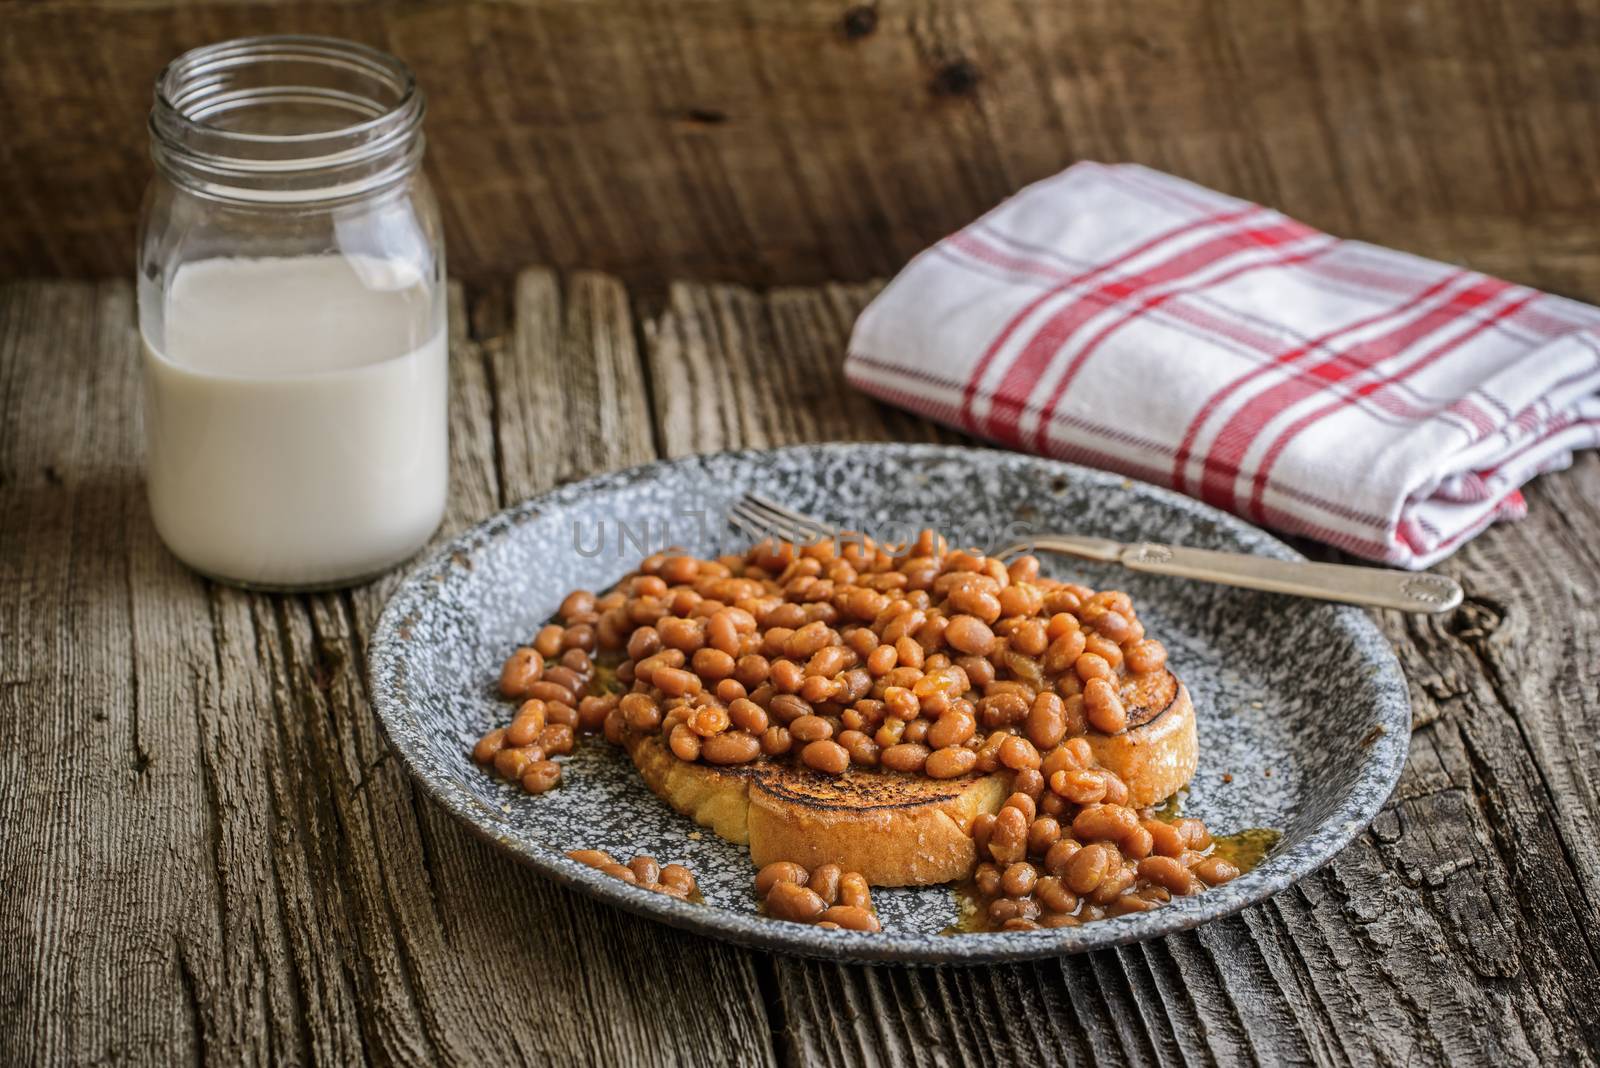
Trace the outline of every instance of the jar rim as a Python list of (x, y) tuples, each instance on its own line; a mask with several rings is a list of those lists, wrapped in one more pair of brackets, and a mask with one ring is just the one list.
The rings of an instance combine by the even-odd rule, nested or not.
[[(281, 34), (236, 38), (192, 48), (170, 61), (155, 80), (156, 109), (165, 111), (174, 122), (213, 135), (246, 142), (275, 143), (309, 142), (364, 133), (408, 109), (421, 95), (411, 68), (395, 56), (359, 42), (329, 36)], [(198, 77), (250, 63), (285, 58), (337, 61), (348, 67), (359, 64), (365, 74), (387, 76), (399, 91), (397, 101), (367, 119), (332, 129), (300, 133), (276, 134), (229, 130), (193, 116), (178, 88)]]
[[(267, 35), (226, 40), (189, 50), (171, 61), (156, 79), (149, 123), (154, 161), (166, 173), (192, 187), (205, 186), (212, 195), (250, 199), (315, 199), (319, 188), (337, 188), (339, 196), (388, 181), (411, 170), (420, 155), (424, 98), (411, 69), (396, 56), (354, 41), (314, 35)], [(281, 124), (283, 129), (251, 129), (248, 120), (264, 113)], [(219, 121), (228, 116), (244, 121)]]

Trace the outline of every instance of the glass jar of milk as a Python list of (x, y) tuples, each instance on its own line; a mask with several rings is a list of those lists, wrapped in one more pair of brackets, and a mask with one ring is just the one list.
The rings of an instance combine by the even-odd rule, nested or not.
[(394, 57), (351, 42), (315, 37), (260, 37), (226, 42), (185, 53), (160, 74), (149, 126), (156, 173), (144, 205), (138, 251), (138, 305), (143, 347), (148, 496), (158, 534), (178, 558), (211, 577), (255, 588), (302, 589), (347, 585), (377, 575), (415, 553), (440, 524), (448, 485), (445, 256), (436, 205), (421, 170), (423, 99), (408, 68)]

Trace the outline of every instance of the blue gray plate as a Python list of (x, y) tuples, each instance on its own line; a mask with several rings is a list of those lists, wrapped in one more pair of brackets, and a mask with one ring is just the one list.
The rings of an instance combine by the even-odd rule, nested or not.
[[(1220, 834), (1250, 828), (1275, 828), (1283, 836), (1261, 865), (1229, 884), (1143, 914), (1039, 932), (945, 935), (957, 916), (954, 894), (945, 887), (874, 891), (884, 930), (877, 935), (819, 929), (760, 917), (747, 853), (671, 811), (640, 782), (626, 756), (593, 738), (567, 759), (561, 788), (533, 797), (484, 775), (466, 755), (473, 742), (512, 711), (493, 689), (503, 657), (533, 634), (571, 588), (606, 589), (649, 551), (680, 544), (701, 555), (742, 547), (720, 516), (747, 489), (836, 523), (884, 537), (930, 525), (972, 544), (993, 545), (1015, 533), (1065, 531), (1129, 540), (1148, 539), (1292, 559), (1293, 551), (1255, 528), (1187, 498), (1108, 474), (1016, 454), (944, 446), (839, 444), (697, 457), (651, 465), (570, 484), (499, 514), (439, 550), (410, 574), (388, 604), (374, 636), (369, 663), (376, 709), (397, 752), (426, 791), (450, 812), (548, 877), (653, 920), (744, 944), (835, 958), (911, 962), (981, 962), (1057, 955), (1153, 937), (1235, 912), (1282, 889), (1327, 861), (1372, 820), (1400, 775), (1411, 723), (1406, 685), (1388, 644), (1361, 610), (1049, 559), (1049, 572), (1130, 592), (1150, 632), (1168, 644), (1172, 668), (1189, 684), (1200, 720), (1200, 769), (1182, 806)], [(643, 891), (564, 858), (574, 848), (601, 848), (624, 860), (641, 853), (687, 864), (698, 876), (705, 903), (683, 902)]]

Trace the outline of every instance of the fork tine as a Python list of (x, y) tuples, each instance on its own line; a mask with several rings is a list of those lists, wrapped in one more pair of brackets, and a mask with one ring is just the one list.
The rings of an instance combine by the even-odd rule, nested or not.
[(756, 494), (747, 492), (741, 502), (762, 513), (780, 518), (791, 528), (811, 533), (814, 540), (838, 538), (840, 531), (814, 518), (783, 506)]
[(800, 544), (813, 540), (806, 534), (794, 528), (781, 518), (767, 515), (742, 500), (729, 510), (729, 522), (736, 522), (741, 529), (751, 534), (757, 542), (769, 538)]
[(750, 537), (753, 543), (759, 543), (771, 534), (765, 530), (761, 526), (748, 518), (735, 508), (730, 510), (727, 516), (728, 523), (742, 533)]

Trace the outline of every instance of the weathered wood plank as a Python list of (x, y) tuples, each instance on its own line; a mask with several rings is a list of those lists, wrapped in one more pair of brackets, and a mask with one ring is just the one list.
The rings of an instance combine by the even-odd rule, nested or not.
[[(0, 726), (8, 737), (0, 763), (0, 983), (0, 1061), (511, 1063), (764, 1063), (772, 1054), (753, 963), (743, 952), (635, 921), (549, 885), (475, 838), (420, 797), (387, 751), (365, 697), (362, 644), (391, 580), (347, 595), (272, 597), (214, 586), (189, 573), (159, 545), (142, 498), (132, 294), (125, 284), (0, 286)], [(460, 294), (453, 299), (451, 529), (575, 471), (632, 462), (653, 452), (627, 299), (615, 281), (579, 277), (562, 293), (553, 275), (534, 273), (518, 283), (515, 320), (486, 348), (468, 338)], [(516, 420), (497, 428), (494, 413), (572, 413), (525, 435)], [(694, 983), (642, 983), (641, 962), (654, 974), (694, 976)]]
[[(216, 0), (56, 0), (8, 4), (0, 51), (0, 200), (9, 210), (0, 238), (0, 275), (130, 276), (131, 232), (148, 166), (145, 118), (156, 73), (183, 49), (227, 37), (292, 31), (343, 35), (389, 49), (411, 62), (430, 97), (430, 168), (443, 203), (454, 272), (482, 284), (533, 262), (604, 269), (658, 285), (673, 276), (786, 285), (879, 276), (1021, 186), (1081, 158), (1145, 162), (1281, 208), (1342, 233), (1501, 269), (1534, 261), (1537, 281), (1570, 292), (1600, 292), (1592, 219), (1600, 203), (1595, 44), (1600, 35), (1597, 0), (1435, 0), (1276, 5), (1268, 16), (1254, 0), (1082, 0), (1072, 3), (953, 0), (719, 0), (643, 5), (626, 0), (451, 0), (430, 4)], [(83, 56), (95, 56), (95, 77), (81, 77)]]
[[(998, 1054), (1024, 1061), (1159, 1064), (1193, 1061), (1281, 1063), (1545, 1063), (1590, 1057), (1599, 1044), (1600, 972), (1596, 967), (1595, 738), (1600, 722), (1596, 551), (1590, 531), (1600, 528), (1600, 460), (1588, 455), (1573, 472), (1544, 479), (1533, 489), (1533, 518), (1486, 535), (1448, 565), (1475, 593), (1467, 609), (1443, 620), (1384, 619), (1412, 678), (1417, 720), (1413, 757), (1391, 804), (1375, 827), (1319, 874), (1242, 916), (1157, 942), (1058, 962), (965, 971), (870, 969), (777, 959), (773, 964), (793, 1062), (986, 1063)], [(790, 291), (763, 297), (736, 287), (677, 285), (662, 316), (644, 326), (657, 411), (668, 453), (836, 437), (901, 437), (898, 415), (849, 394), (837, 373), (851, 315), (837, 313), (838, 291)], [(805, 393), (804, 415), (789, 410), (792, 391)]]

